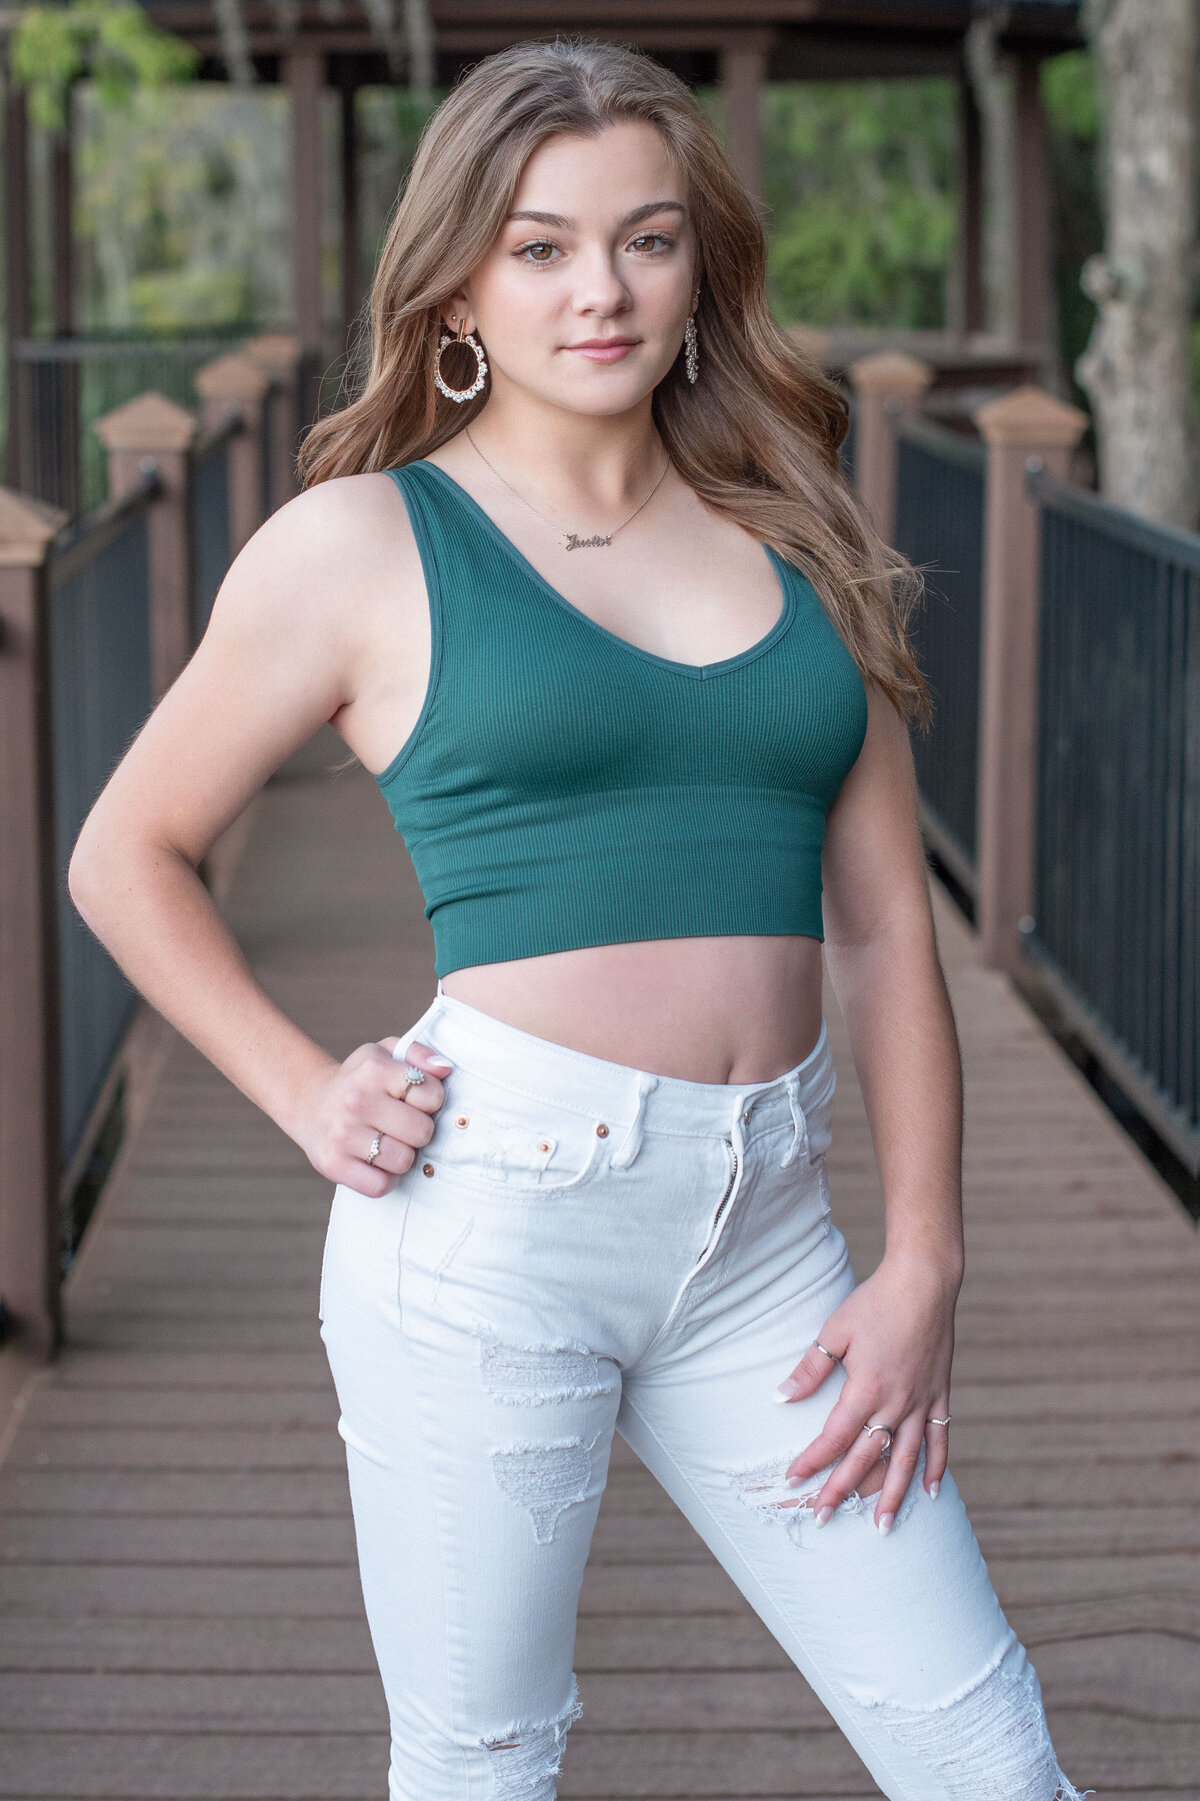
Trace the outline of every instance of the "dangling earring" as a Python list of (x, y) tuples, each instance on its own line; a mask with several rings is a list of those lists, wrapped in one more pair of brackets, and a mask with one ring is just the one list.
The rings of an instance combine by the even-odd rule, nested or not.
[(697, 335), (693, 310), (688, 316), (685, 325), (684, 343), (685, 351), (685, 371), (688, 382), (693, 385), (697, 381), (699, 364)]
[[(444, 396), (457, 403), (465, 402), (481, 391), (488, 368), (482, 345), (474, 333), (465, 333), (465, 318), (460, 322), (457, 337), (449, 334), (439, 339), (433, 369), (435, 385)], [(465, 344), (474, 352), (477, 363), (475, 378), (471, 385), (461, 390), (448, 386), (442, 377), (440, 370), (442, 352), (448, 344)]]

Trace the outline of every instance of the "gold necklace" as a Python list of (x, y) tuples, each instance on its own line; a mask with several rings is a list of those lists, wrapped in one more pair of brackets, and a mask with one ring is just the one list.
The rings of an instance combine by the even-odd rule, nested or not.
[(524, 498), (494, 467), (475, 441), (467, 425), (463, 430), (481, 458), (501, 483), (541, 519), (553, 528), (562, 542), (562, 547), (569, 551), (581, 548), (603, 547), (611, 543), (613, 537), (641, 511), (658, 490), (671, 464), (669, 453), (663, 470), (650, 492), (633, 512), (607, 535), (597, 534), (587, 537), (582, 537), (556, 524)]

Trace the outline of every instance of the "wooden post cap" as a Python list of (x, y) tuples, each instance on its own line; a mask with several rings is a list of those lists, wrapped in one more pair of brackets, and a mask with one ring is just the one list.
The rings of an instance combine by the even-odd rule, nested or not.
[(0, 485), (0, 566), (36, 567), (44, 561), (48, 544), (69, 521), (70, 515), (66, 510)]
[(175, 451), (189, 448), (197, 434), (199, 426), (195, 415), (188, 409), (157, 391), (150, 390), (113, 409), (94, 422), (94, 429), (107, 451)]
[(1087, 413), (1032, 384), (1024, 384), (974, 409), (972, 416), (984, 440), (990, 444), (1021, 444), (1032, 448), (1075, 447), (1089, 422)]
[(885, 350), (862, 357), (849, 366), (848, 373), (855, 389), (860, 392), (876, 392), (917, 400), (933, 382), (935, 372), (931, 366), (903, 352)]
[(291, 334), (266, 332), (247, 340), (242, 347), (242, 354), (249, 357), (272, 374), (286, 374), (294, 370), (300, 359), (301, 349), (299, 338)]
[(244, 353), (230, 353), (219, 357), (200, 367), (195, 373), (194, 384), (198, 393), (206, 400), (252, 401), (261, 399), (271, 380), (260, 363)]

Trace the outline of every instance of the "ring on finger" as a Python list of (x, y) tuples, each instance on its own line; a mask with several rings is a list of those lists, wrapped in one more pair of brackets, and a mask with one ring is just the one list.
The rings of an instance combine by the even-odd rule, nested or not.
[(409, 1087), (422, 1084), (426, 1079), (425, 1072), (414, 1066), (405, 1064), (404, 1077), (406, 1092)]
[(882, 1455), (886, 1455), (890, 1452), (894, 1436), (894, 1430), (885, 1424), (879, 1423), (866, 1423), (862, 1429), (870, 1436), (877, 1432), (883, 1432), (886, 1436), (886, 1443), (883, 1448)]
[(841, 1362), (840, 1358), (826, 1347), (818, 1340), (813, 1340), (813, 1347), (817, 1349), (821, 1352), (828, 1358), (835, 1363)]
[(380, 1152), (383, 1136), (382, 1132), (377, 1131), (374, 1135), (370, 1149), (365, 1159), (368, 1165), (373, 1165)]
[(928, 1416), (926, 1423), (941, 1426), (948, 1426), (952, 1417), (948, 1415), (943, 1418), (937, 1418), (933, 1416)]

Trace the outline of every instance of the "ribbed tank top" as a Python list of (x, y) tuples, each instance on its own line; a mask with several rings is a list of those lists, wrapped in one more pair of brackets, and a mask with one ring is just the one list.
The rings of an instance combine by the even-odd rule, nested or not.
[(702, 666), (674, 661), (633, 645), (594, 621), (549, 584), (459, 483), (430, 461), (418, 460), (389, 471), (404, 498), (424, 569), (431, 626), (431, 663), (422, 709), (409, 735), (377, 781), (412, 860), (432, 926), (438, 977), (462, 967), (614, 942), (728, 934), (823, 936), (820, 864), (826, 814), (864, 742), (867, 707), (859, 671), (806, 576), (767, 545), (782, 591), (782, 613), (765, 637), (741, 654)]

